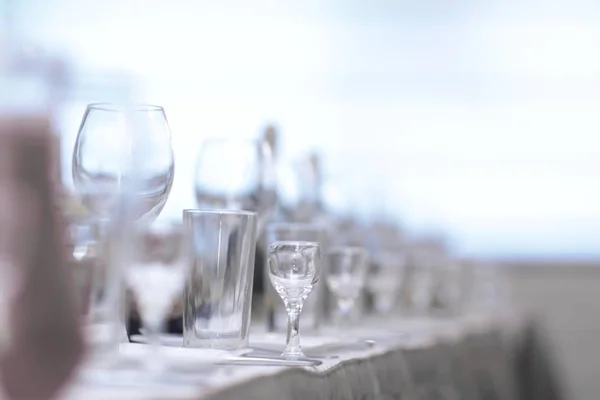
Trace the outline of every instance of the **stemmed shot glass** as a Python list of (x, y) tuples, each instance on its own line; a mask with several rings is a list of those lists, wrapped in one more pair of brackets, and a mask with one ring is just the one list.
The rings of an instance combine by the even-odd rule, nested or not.
[(360, 296), (365, 284), (368, 267), (368, 253), (366, 249), (359, 247), (334, 247), (328, 251), (328, 269), (325, 281), (331, 293), (334, 295), (338, 309), (337, 318), (338, 325), (347, 326), (351, 324), (356, 302)]
[(269, 247), (269, 275), (272, 284), (284, 303), (288, 316), (286, 347), (281, 357), (285, 359), (298, 359), (304, 357), (300, 344), (299, 327), (299, 321), (304, 303), (319, 280), (320, 270), (320, 245), (315, 242), (291, 241), (280, 241), (272, 243)]

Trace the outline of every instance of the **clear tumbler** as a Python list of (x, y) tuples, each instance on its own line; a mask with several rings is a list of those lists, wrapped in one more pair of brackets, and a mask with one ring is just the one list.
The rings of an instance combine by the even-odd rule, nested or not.
[(222, 349), (235, 349), (247, 346), (249, 334), (255, 253), (257, 234), (257, 220), (255, 212), (216, 210), (184, 210), (183, 217), (185, 233), (190, 238), (193, 264), (184, 292), (183, 331), (184, 347), (202, 347)]

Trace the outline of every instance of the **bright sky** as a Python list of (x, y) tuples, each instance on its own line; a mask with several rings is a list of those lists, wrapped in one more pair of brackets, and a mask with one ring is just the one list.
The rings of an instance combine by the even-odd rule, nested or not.
[(589, 1), (389, 1), (260, 1), (58, 0), (18, 0), (21, 33), (77, 56), (76, 62), (83, 74), (76, 78), (87, 87), (71, 105), (66, 119), (65, 150), (70, 152), (82, 110), (86, 102), (111, 95), (105, 84), (94, 84), (102, 72), (122, 70), (135, 74), (140, 99), (165, 106), (171, 126), (177, 163), (176, 181), (165, 213), (177, 214), (181, 208), (193, 206), (192, 183), (194, 161), (199, 141), (208, 136), (253, 136), (266, 121), (276, 121), (285, 133), (284, 154), (287, 160), (312, 147), (328, 155), (326, 166), (360, 213), (368, 213), (382, 204), (367, 194), (382, 190), (387, 196), (384, 206), (416, 229), (439, 227), (452, 234), (459, 250), (466, 253), (524, 257), (549, 256), (600, 256), (600, 116), (600, 3)]

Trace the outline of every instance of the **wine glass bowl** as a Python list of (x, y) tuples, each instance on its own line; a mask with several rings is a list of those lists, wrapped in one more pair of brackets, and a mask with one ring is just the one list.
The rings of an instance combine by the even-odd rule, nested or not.
[(249, 139), (212, 138), (204, 141), (201, 146), (197, 159), (195, 178), (195, 192), (197, 203), (200, 208), (243, 210), (256, 212), (258, 217), (258, 231), (262, 232), (266, 222), (276, 210), (277, 200), (271, 154), (265, 144), (257, 140)]
[(72, 169), (74, 184), (88, 212), (102, 220), (110, 220), (114, 213), (121, 191), (126, 188), (135, 194), (136, 206), (136, 220), (154, 221), (163, 209), (171, 189), (174, 175), (174, 159), (171, 144), (171, 134), (163, 107), (151, 105), (140, 105), (124, 106), (107, 103), (88, 104), (80, 127), (73, 152)]
[(396, 306), (401, 294), (401, 290), (406, 266), (406, 254), (401, 250), (388, 250), (379, 252), (375, 258), (375, 262), (371, 267), (368, 274), (366, 283), (367, 289), (373, 296), (374, 307), (376, 312), (383, 315), (390, 314)]
[(292, 359), (304, 357), (300, 346), (299, 331), (299, 320), (304, 302), (307, 298), (319, 280), (320, 258), (320, 245), (315, 242), (293, 241), (279, 241), (271, 244), (269, 248), (269, 277), (276, 291), (284, 302), (288, 315), (288, 325), (286, 345), (282, 357)]
[(338, 308), (340, 322), (349, 322), (356, 301), (359, 297), (365, 285), (368, 263), (368, 252), (363, 247), (335, 247), (329, 250), (328, 255), (328, 269), (325, 281), (330, 291), (335, 297)]

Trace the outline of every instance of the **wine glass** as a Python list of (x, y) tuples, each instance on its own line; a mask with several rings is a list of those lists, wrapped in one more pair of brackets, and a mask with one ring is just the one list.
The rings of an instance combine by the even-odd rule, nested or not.
[(275, 212), (277, 207), (276, 184), (271, 153), (267, 145), (263, 141), (249, 139), (212, 138), (204, 141), (197, 157), (195, 180), (195, 191), (198, 207), (203, 208), (241, 210), (256, 212), (258, 217), (258, 233), (263, 232), (266, 223)]
[(296, 359), (304, 357), (300, 344), (299, 329), (299, 321), (303, 305), (313, 288), (319, 280), (320, 260), (320, 245), (315, 242), (291, 241), (280, 241), (272, 243), (269, 247), (269, 275), (272, 284), (284, 303), (288, 314), (288, 322), (286, 347), (281, 357), (287, 359)]
[(387, 315), (391, 314), (399, 299), (405, 272), (406, 260), (406, 256), (405, 252), (399, 249), (391, 249), (378, 252), (374, 258), (374, 262), (369, 271), (366, 284), (368, 290), (373, 297), (375, 311), (379, 314), (383, 315)]
[(80, 127), (73, 152), (72, 171), (75, 187), (88, 211), (101, 220), (109, 222), (114, 215), (120, 194), (125, 188), (134, 194), (136, 206), (135, 219), (149, 224), (156, 219), (164, 207), (171, 189), (174, 175), (174, 161), (170, 131), (165, 113), (162, 107), (151, 105), (121, 106), (117, 104), (96, 103), (88, 105)]
[[(165, 321), (176, 301), (180, 300), (191, 262), (188, 242), (181, 224), (169, 222), (156, 222), (150, 226), (138, 225), (133, 230), (126, 265), (125, 277), (127, 286), (133, 293), (148, 340), (156, 353), (160, 345), (160, 335), (163, 331)], [(156, 360), (148, 359), (149, 372), (162, 372), (162, 364)]]
[(364, 248), (358, 247), (334, 247), (328, 253), (328, 269), (325, 281), (329, 289), (334, 296), (337, 304), (339, 321), (343, 324), (347, 324), (351, 321), (352, 315), (356, 301), (359, 297), (365, 285), (368, 263), (368, 253)]

